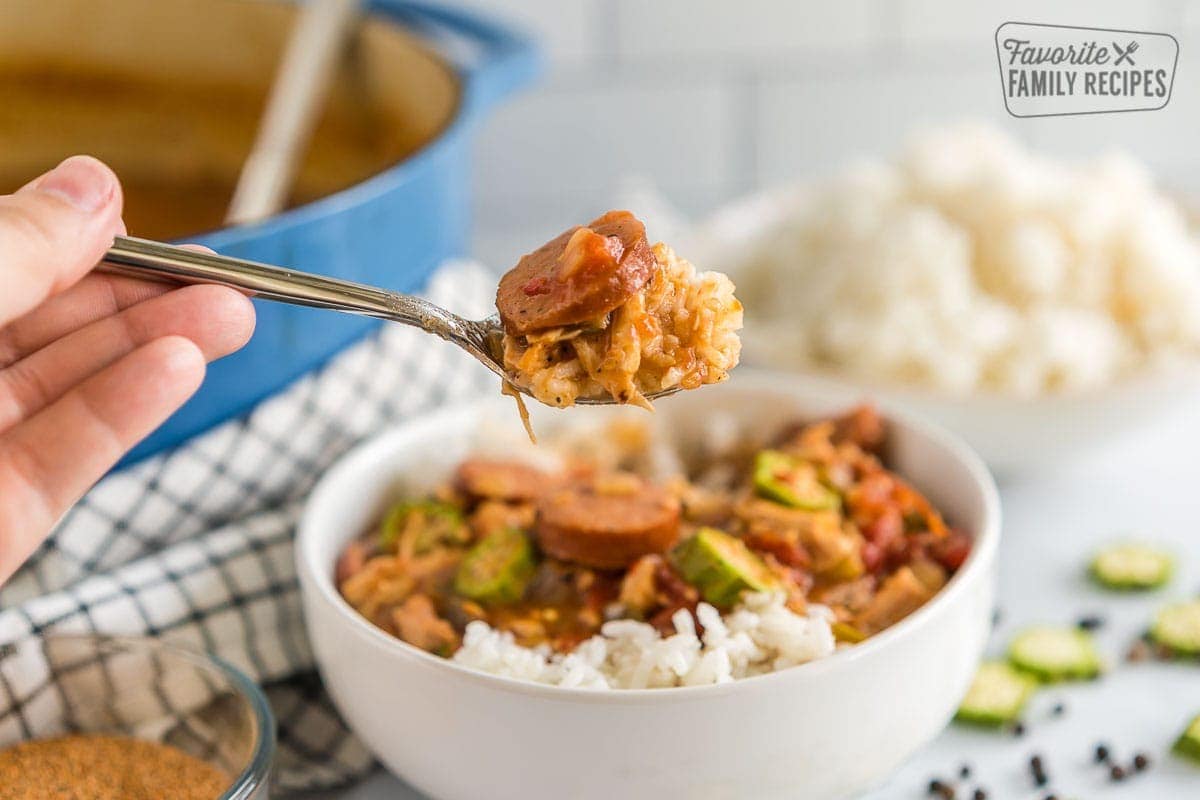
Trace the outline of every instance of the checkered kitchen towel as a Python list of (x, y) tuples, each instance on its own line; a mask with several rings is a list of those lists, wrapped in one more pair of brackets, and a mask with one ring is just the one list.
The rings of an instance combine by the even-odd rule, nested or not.
[[(67, 515), (37, 554), (0, 592), (0, 735), (31, 730), (35, 706), (65, 695), (45, 661), (13, 657), (30, 638), (46, 632), (147, 633), (196, 646), (223, 657), (266, 687), (280, 725), (277, 787), (286, 791), (327, 787), (351, 781), (371, 769), (372, 758), (343, 726), (322, 692), (304, 630), (292, 554), (293, 528), (313, 483), (330, 463), (363, 437), (406, 417), (460, 398), (498, 389), (493, 375), (456, 348), (420, 332), (395, 325), (389, 325), (255, 409), (248, 417), (224, 424), (187, 445), (104, 479)], [(478, 265), (460, 262), (446, 265), (432, 281), (427, 295), (435, 302), (473, 318), (485, 316), (493, 301), (494, 277)]]

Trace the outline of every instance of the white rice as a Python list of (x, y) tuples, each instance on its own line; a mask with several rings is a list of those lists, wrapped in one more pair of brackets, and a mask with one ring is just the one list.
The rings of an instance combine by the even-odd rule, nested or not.
[(511, 633), (498, 631), (480, 620), (467, 625), (462, 648), (452, 657), (455, 662), (487, 673), (569, 688), (603, 689), (633, 689), (716, 684), (786, 668), (830, 655), (835, 648), (830, 609), (812, 604), (803, 616), (785, 607), (782, 594), (747, 595), (730, 614), (723, 616), (712, 606), (701, 602), (696, 613), (705, 631), (698, 637), (690, 614), (682, 609), (673, 616), (676, 633), (665, 638), (650, 624), (631, 620), (610, 621), (602, 626), (601, 633), (585, 641), (568, 655), (555, 654), (547, 647), (529, 648), (516, 644)]
[(1195, 364), (1200, 351), (1200, 247), (1179, 204), (1155, 187), (1150, 171), (1129, 157), (1115, 154), (1087, 163), (1069, 164), (1034, 155), (998, 131), (970, 125), (925, 132), (895, 161), (861, 164), (801, 191), (781, 209), (780, 223), (763, 235), (736, 275), (748, 322), (743, 335), (748, 356), (770, 365), (804, 369), (817, 366), (871, 381), (919, 386), (962, 397), (980, 390), (1021, 397), (1096, 389), (1148, 370)]

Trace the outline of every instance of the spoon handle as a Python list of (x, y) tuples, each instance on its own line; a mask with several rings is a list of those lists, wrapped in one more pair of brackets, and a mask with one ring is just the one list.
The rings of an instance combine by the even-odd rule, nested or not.
[(418, 327), (447, 339), (457, 333), (465, 322), (455, 315), (422, 299), (372, 286), (231, 257), (127, 236), (118, 236), (98, 267), (101, 271), (145, 279), (187, 284), (204, 283), (224, 285), (254, 297), (297, 305), (322, 308), (386, 319)]
[(228, 286), (251, 296), (293, 304), (346, 311), (352, 313), (389, 318), (393, 312), (392, 293), (379, 288), (187, 248), (126, 236), (117, 236), (98, 268), (106, 272), (140, 278), (181, 284), (206, 283)]

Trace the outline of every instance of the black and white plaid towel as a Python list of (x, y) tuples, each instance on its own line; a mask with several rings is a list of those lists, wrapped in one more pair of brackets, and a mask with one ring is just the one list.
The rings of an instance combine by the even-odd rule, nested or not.
[[(293, 528), (313, 483), (328, 465), (364, 436), (421, 411), (497, 388), (494, 376), (458, 349), (417, 331), (390, 324), (255, 409), (248, 417), (224, 424), (180, 448), (104, 479), (67, 515), (37, 554), (0, 592), (0, 649), (19, 654), (22, 644), (45, 632), (147, 633), (196, 646), (223, 657), (266, 687), (280, 726), (276, 786), (285, 791), (335, 786), (365, 774), (373, 766), (371, 756), (345, 729), (322, 692), (303, 627), (292, 553)], [(14, 657), (0, 659), (0, 734), (31, 730), (31, 710), (64, 694), (54, 683), (55, 673), (40, 660)], [(456, 261), (441, 268), (426, 293), (435, 302), (475, 319), (486, 315), (493, 301), (494, 276), (478, 265)]]

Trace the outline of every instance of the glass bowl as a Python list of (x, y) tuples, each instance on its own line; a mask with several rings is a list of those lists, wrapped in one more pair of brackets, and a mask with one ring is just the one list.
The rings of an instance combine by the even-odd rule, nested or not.
[(235, 776), (219, 800), (266, 800), (275, 745), (275, 722), (262, 690), (238, 670), (222, 660), (191, 649), (150, 638), (83, 634), (53, 634), (10, 645), (0, 652), (0, 713), (0, 750), (23, 741), (77, 733), (119, 734), (170, 745), (217, 767), (226, 775)]

